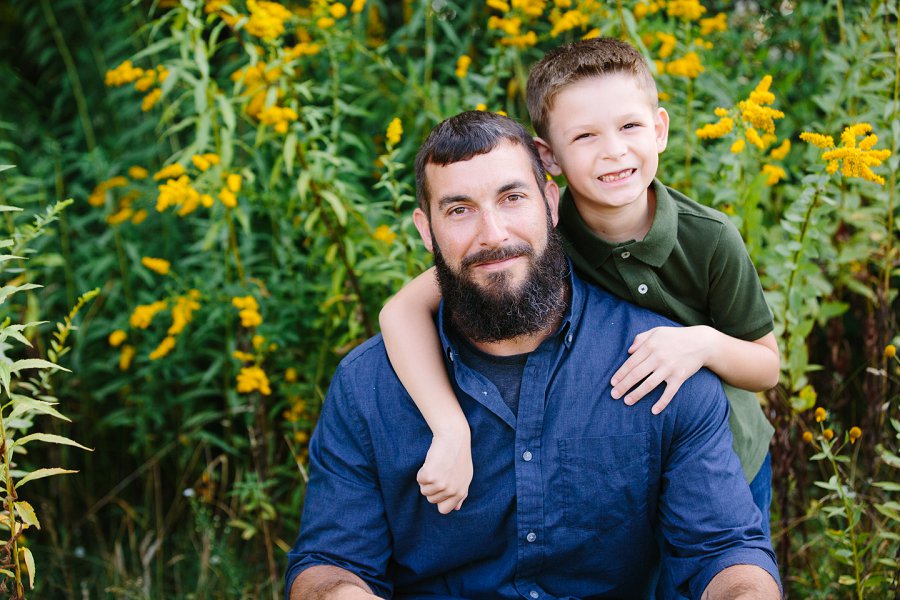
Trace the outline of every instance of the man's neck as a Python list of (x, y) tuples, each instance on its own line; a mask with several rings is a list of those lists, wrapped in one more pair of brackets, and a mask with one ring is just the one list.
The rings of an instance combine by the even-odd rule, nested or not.
[(644, 202), (637, 201), (626, 206), (618, 207), (602, 207), (592, 206), (590, 202), (582, 202), (577, 200), (574, 190), (572, 192), (576, 209), (585, 223), (594, 233), (608, 242), (615, 244), (632, 240), (642, 241), (651, 228), (654, 219), (656, 202), (655, 193), (651, 185), (647, 190)]
[[(544, 328), (537, 332), (495, 342), (479, 342), (468, 340), (474, 347), (487, 354), (498, 356), (508, 356), (529, 353), (535, 350), (545, 340), (555, 333), (561, 325), (563, 317), (562, 314)], [(566, 306), (571, 305), (571, 285), (567, 278), (560, 293), (566, 295)]]

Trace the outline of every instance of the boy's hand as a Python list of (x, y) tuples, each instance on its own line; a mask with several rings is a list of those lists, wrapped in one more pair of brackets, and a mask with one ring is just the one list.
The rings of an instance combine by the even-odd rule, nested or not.
[[(698, 371), (706, 363), (705, 352), (708, 347), (703, 334), (705, 327), (657, 327), (636, 336), (634, 342), (628, 350), (630, 356), (612, 377), (611, 382), (614, 387), (611, 394), (614, 399), (618, 399), (627, 392), (623, 401), (628, 405), (633, 405), (654, 389), (661, 383), (665, 382), (666, 387), (661, 397), (653, 406), (651, 410), (652, 414), (659, 414), (669, 403), (684, 381)], [(643, 380), (634, 390), (630, 389)]]
[(473, 476), (470, 435), (467, 429), (464, 435), (456, 435), (436, 434), (428, 451), (425, 462), (417, 474), (417, 481), (420, 486), (420, 491), (430, 503), (436, 504), (440, 514), (447, 514), (454, 510), (459, 510), (467, 496), (469, 485)]

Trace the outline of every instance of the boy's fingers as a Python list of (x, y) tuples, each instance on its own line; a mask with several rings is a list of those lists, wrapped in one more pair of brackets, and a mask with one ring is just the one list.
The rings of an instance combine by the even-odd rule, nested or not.
[(657, 366), (654, 361), (648, 360), (645, 360), (633, 366), (629, 371), (625, 372), (620, 380), (615, 383), (611, 395), (615, 400), (621, 397), (632, 388), (655, 371)]
[(649, 375), (636, 389), (632, 390), (623, 398), (626, 405), (633, 405), (657, 387), (661, 383), (664, 381), (664, 376), (657, 371)]
[(651, 409), (652, 414), (657, 415), (661, 413), (668, 405), (680, 387), (681, 382), (667, 382), (665, 391)]

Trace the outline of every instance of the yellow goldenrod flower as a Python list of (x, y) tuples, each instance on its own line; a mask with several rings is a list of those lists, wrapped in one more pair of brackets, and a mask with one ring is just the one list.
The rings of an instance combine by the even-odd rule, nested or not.
[(261, 394), (266, 395), (271, 394), (271, 390), (267, 376), (260, 366), (250, 366), (248, 367), (243, 367), (237, 376), (237, 391), (240, 393), (250, 393), (258, 390)]
[(503, 12), (509, 12), (510, 8), (509, 4), (503, 0), (487, 0), (486, 2), (487, 6), (496, 10)]
[(706, 8), (700, 4), (699, 0), (669, 0), (667, 6), (667, 14), (671, 17), (678, 17), (685, 21), (696, 21), (706, 12)]
[(804, 442), (809, 443), (813, 442), (813, 436), (812, 432), (808, 431), (807, 431), (802, 434), (802, 438)]
[(730, 148), (730, 152), (734, 154), (738, 154), (742, 152), (745, 148), (745, 141), (743, 138), (739, 138), (732, 144)]
[(329, 17), (320, 17), (316, 22), (317, 27), (323, 30), (326, 30), (334, 26), (336, 22), (333, 18)]
[(714, 32), (725, 32), (727, 29), (727, 17), (725, 13), (718, 13), (715, 17), (709, 18), (704, 18), (700, 20), (701, 35), (706, 36)]
[(170, 270), (171, 263), (164, 259), (149, 257), (143, 257), (141, 260), (142, 265), (151, 270), (161, 275), (167, 275)]
[(202, 194), (200, 197), (200, 203), (206, 208), (210, 208), (214, 204), (214, 200), (212, 196), (208, 194)]
[(581, 39), (585, 40), (598, 38), (601, 36), (601, 32), (599, 28), (593, 28), (583, 35)]
[(673, 35), (663, 32), (656, 32), (656, 39), (660, 41), (661, 45), (658, 52), (659, 57), (663, 59), (669, 58), (672, 54), (677, 44), (677, 38)]
[(199, 204), (199, 192), (191, 185), (190, 180), (187, 175), (183, 175), (176, 179), (169, 179), (163, 185), (158, 186), (159, 194), (156, 205), (156, 211), (161, 212), (172, 206), (179, 206), (180, 208), (178, 212), (179, 216), (183, 216), (195, 210)]
[(848, 433), (849, 441), (853, 444), (860, 438), (862, 434), (862, 430), (856, 426), (850, 428)]
[(705, 68), (701, 64), (699, 56), (694, 52), (689, 52), (680, 58), (669, 62), (666, 66), (666, 72), (673, 75), (685, 77), (691, 79), (698, 77), (700, 73), (704, 72)]
[(537, 45), (537, 36), (535, 32), (530, 30), (522, 35), (517, 35), (504, 38), (500, 40), (501, 45), (509, 46), (521, 49), (525, 49)]
[(569, 10), (560, 16), (553, 26), (551, 32), (551, 36), (556, 37), (563, 33), (579, 27), (584, 27), (589, 24), (589, 17), (579, 10)]
[(167, 303), (164, 299), (147, 305), (140, 305), (135, 308), (129, 319), (129, 323), (132, 328), (145, 329), (150, 325), (155, 315), (167, 307)]
[(191, 321), (193, 317), (193, 312), (199, 309), (200, 305), (198, 301), (200, 294), (198, 290), (193, 290), (188, 294), (177, 297), (175, 301), (175, 305), (172, 309), (172, 324), (166, 333), (172, 336), (180, 334)]
[(397, 145), (401, 140), (403, 129), (400, 119), (395, 117), (389, 124), (386, 133), (386, 140), (388, 145), (392, 147)]
[(147, 70), (135, 83), (134, 88), (140, 92), (145, 92), (155, 84), (157, 80), (157, 72), (153, 70)]
[(111, 215), (106, 218), (107, 223), (114, 226), (120, 224), (125, 221), (131, 218), (133, 214), (133, 210), (129, 208), (122, 208), (117, 212)]
[(658, 91), (658, 100), (662, 102), (663, 102), (667, 101), (671, 99), (670, 95), (666, 92), (662, 91)]
[(130, 345), (124, 345), (121, 350), (119, 360), (119, 366), (120, 370), (125, 371), (129, 369), (136, 351), (134, 347)]
[(109, 335), (108, 340), (109, 345), (113, 347), (118, 347), (127, 339), (127, 335), (125, 331), (120, 329), (114, 331)]
[(284, 34), (285, 30), (284, 22), (292, 16), (290, 11), (279, 3), (275, 2), (259, 0), (247, 0), (247, 5), (250, 15), (245, 27), (248, 33), (266, 40), (272, 40)]
[(640, 20), (644, 18), (648, 13), (649, 9), (648, 5), (642, 2), (639, 2), (634, 6), (632, 10), (635, 20)]
[(894, 358), (897, 352), (895, 344), (889, 344), (885, 346), (884, 355), (888, 358)]
[(205, 171), (209, 169), (211, 165), (209, 161), (201, 155), (193, 155), (191, 159), (194, 166), (201, 171)]
[(154, 181), (158, 181), (162, 179), (174, 179), (186, 173), (185, 169), (180, 163), (174, 163), (163, 168), (154, 174), (153, 177)]
[(827, 412), (823, 407), (819, 407), (815, 410), (814, 414), (816, 422), (823, 422), (827, 417)]
[(457, 77), (461, 79), (466, 77), (468, 69), (472, 61), (471, 57), (467, 55), (461, 55), (457, 61), (455, 73)]
[(138, 180), (142, 180), (148, 177), (149, 173), (146, 169), (140, 166), (131, 166), (128, 170), (128, 175), (131, 179)]
[(227, 187), (223, 187), (219, 192), (218, 197), (222, 204), (228, 208), (234, 208), (237, 204), (237, 198), (235, 194), (229, 189)]
[(393, 243), (397, 236), (387, 225), (383, 224), (376, 228), (373, 234), (374, 239), (381, 241), (389, 245)]
[(144, 209), (140, 209), (135, 212), (131, 218), (132, 224), (138, 225), (142, 223), (148, 216), (148, 212)]
[(823, 432), (823, 436), (825, 440), (829, 441), (833, 439), (834, 435), (834, 431), (830, 428), (826, 428)]
[(695, 131), (695, 134), (702, 139), (715, 139), (723, 137), (733, 130), (734, 122), (730, 117), (721, 117), (717, 123), (713, 124), (707, 124)]
[(228, 0), (206, 0), (204, 4), (204, 13), (209, 14), (217, 12), (223, 8), (228, 5)]
[(234, 297), (232, 300), (232, 305), (239, 309), (239, 316), (243, 327), (248, 328), (256, 327), (262, 323), (262, 318), (259, 312), (259, 306), (256, 300), (253, 296), (249, 295), (244, 297)]
[(802, 132), (800, 135), (800, 139), (818, 148), (823, 149), (834, 148), (834, 142), (833, 137), (812, 132)]
[(718, 107), (714, 109), (714, 115), (720, 118), (723, 118), (728, 116), (728, 110), (722, 107)]
[(789, 152), (791, 147), (791, 143), (789, 139), (785, 139), (777, 148), (773, 149), (770, 153), (770, 157), (776, 160), (783, 160)]
[(175, 338), (171, 336), (166, 336), (157, 347), (150, 353), (149, 358), (151, 360), (156, 360), (165, 356), (168, 355), (175, 346), (176, 342)]
[[(874, 173), (871, 168), (879, 166), (891, 155), (891, 151), (886, 149), (874, 150), (873, 147), (879, 139), (873, 134), (869, 134), (872, 129), (869, 123), (860, 123), (846, 127), (841, 136), (841, 146), (824, 152), (821, 158), (828, 163), (825, 170), (832, 175), (839, 167), (843, 176), (860, 178), (884, 185), (884, 178)], [(857, 144), (856, 138), (860, 136), (867, 136)]]
[(298, 373), (296, 369), (292, 367), (285, 370), (284, 377), (286, 382), (296, 382), (298, 379)]
[(347, 7), (343, 4), (338, 2), (333, 4), (329, 6), (329, 12), (333, 18), (338, 19), (343, 18), (347, 13)]
[(88, 198), (88, 202), (93, 206), (101, 206), (105, 204), (106, 200), (106, 193), (111, 189), (119, 187), (123, 187), (128, 184), (128, 180), (122, 176), (117, 176), (101, 182), (94, 188)]
[(353, 0), (350, 10), (352, 13), (357, 14), (361, 13), (365, 7), (366, 4), (366, 0)]
[(130, 60), (126, 60), (115, 68), (106, 72), (105, 77), (105, 85), (110, 87), (119, 86), (136, 81), (144, 74), (144, 70), (140, 68), (134, 67)]
[(257, 334), (252, 337), (251, 342), (255, 350), (259, 351), (264, 344), (266, 340), (264, 336)]
[(766, 148), (765, 143), (758, 133), (755, 129), (751, 127), (745, 131), (745, 136), (748, 142), (749, 142), (761, 150), (763, 150)]
[(786, 171), (781, 167), (776, 165), (766, 164), (762, 166), (761, 172), (767, 175), (766, 185), (773, 186), (786, 178)]
[(784, 112), (765, 106), (775, 101), (775, 96), (769, 90), (772, 80), (771, 75), (765, 75), (761, 81), (751, 93), (748, 99), (739, 102), (738, 107), (741, 112), (742, 119), (752, 127), (769, 134), (774, 134), (774, 120), (784, 118)]
[(242, 362), (253, 362), (255, 359), (254, 355), (246, 352), (240, 351), (235, 351), (232, 353), (232, 357)]
[(141, 108), (143, 112), (147, 112), (153, 108), (160, 98), (162, 94), (161, 88), (156, 88), (144, 97), (142, 101)]
[(474, 110), (480, 111), (484, 111), (488, 109), (487, 108), (486, 104), (482, 103), (478, 103), (475, 107)]
[(226, 185), (229, 190), (235, 194), (239, 193), (241, 189), (242, 179), (242, 175), (233, 173), (226, 176)]

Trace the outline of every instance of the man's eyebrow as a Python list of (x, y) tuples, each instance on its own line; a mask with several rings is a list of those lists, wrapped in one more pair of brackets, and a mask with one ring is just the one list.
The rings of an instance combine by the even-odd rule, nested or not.
[(443, 209), (447, 206), (458, 202), (462, 202), (470, 199), (470, 197), (465, 195), (455, 195), (451, 196), (444, 196), (438, 199), (437, 205), (438, 209)]
[[(471, 200), (471, 197), (463, 194), (451, 195), (441, 197), (437, 201), (437, 207), (440, 211), (447, 206), (459, 202)], [(512, 190), (519, 190), (528, 189), (528, 183), (521, 180), (513, 180), (498, 187), (495, 193), (497, 196)]]

